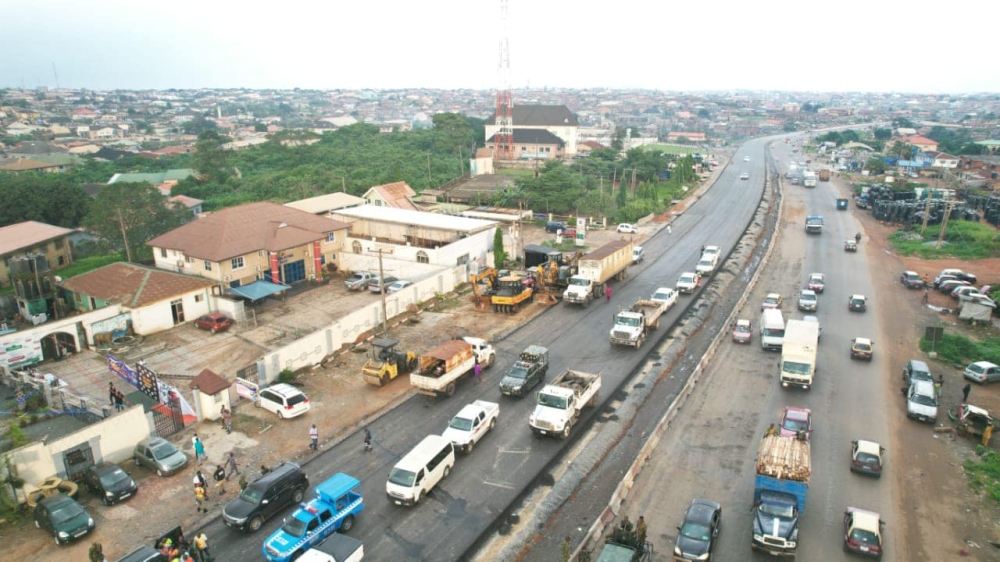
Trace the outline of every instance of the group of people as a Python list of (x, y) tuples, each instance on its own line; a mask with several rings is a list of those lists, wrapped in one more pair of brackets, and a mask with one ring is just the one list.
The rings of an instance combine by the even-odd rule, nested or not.
[[(215, 487), (218, 489), (217, 495), (222, 495), (226, 493), (225, 482), (233, 475), (241, 476), (241, 487), (242, 489), (244, 480), (240, 473), (234, 453), (230, 451), (226, 456), (225, 462), (216, 466), (212, 476), (216, 483)], [(207, 480), (200, 469), (197, 470), (193, 479), (194, 491), (197, 512), (208, 512), (207, 505), (209, 485)], [(201, 450), (200, 454), (204, 454), (203, 445), (197, 435), (192, 438), (195, 442), (196, 454)]]
[(211, 562), (215, 559), (211, 554), (208, 539), (204, 532), (199, 532), (191, 542), (186, 541), (182, 534), (177, 535), (176, 540), (172, 538), (165, 538), (156, 547), (159, 552), (165, 556), (168, 562)]
[(114, 407), (117, 412), (123, 411), (124, 407), (124, 396), (122, 392), (115, 387), (113, 382), (109, 382), (109, 404)]

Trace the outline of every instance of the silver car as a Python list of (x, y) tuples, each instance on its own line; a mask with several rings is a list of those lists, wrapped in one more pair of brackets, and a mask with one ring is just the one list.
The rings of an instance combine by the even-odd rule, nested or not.
[(186, 467), (189, 461), (188, 457), (171, 443), (162, 438), (156, 437), (144, 440), (137, 444), (134, 450), (133, 458), (136, 465), (145, 467), (155, 471), (160, 476), (165, 476), (176, 473)]
[(977, 383), (984, 384), (1000, 380), (1000, 366), (990, 362), (984, 361), (979, 361), (971, 364), (964, 370), (964, 377)]

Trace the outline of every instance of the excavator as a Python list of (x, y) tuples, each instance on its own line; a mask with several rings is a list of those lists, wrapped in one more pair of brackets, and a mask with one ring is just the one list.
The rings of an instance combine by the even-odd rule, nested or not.
[[(490, 306), (491, 302), (491, 296), (496, 289), (498, 276), (496, 268), (488, 267), (482, 269), (479, 273), (470, 275), (470, 283), (474, 294), (469, 298), (477, 310), (484, 310)], [(486, 290), (480, 293), (480, 282), (484, 280), (488, 280), (488, 284)]]
[(504, 277), (499, 278), (496, 291), (491, 298), (491, 302), (494, 312), (516, 313), (521, 304), (527, 302), (533, 302), (534, 290), (530, 283), (525, 282), (530, 279), (515, 273), (512, 273)]
[(543, 304), (552, 304), (567, 286), (568, 280), (572, 275), (576, 274), (579, 260), (585, 254), (579, 251), (570, 256), (564, 256), (562, 262), (550, 261), (537, 266), (537, 278), (539, 283), (538, 292)]
[(398, 375), (408, 373), (416, 369), (419, 363), (419, 355), (410, 351), (404, 352), (396, 351), (395, 346), (399, 344), (399, 340), (388, 338), (380, 338), (372, 341), (370, 351), (370, 357), (362, 368), (363, 375), (366, 382), (379, 386), (383, 386), (389, 381), (395, 379)]

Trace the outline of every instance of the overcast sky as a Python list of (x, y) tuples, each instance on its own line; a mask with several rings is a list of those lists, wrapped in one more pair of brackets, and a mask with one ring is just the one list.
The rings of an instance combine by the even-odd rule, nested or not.
[[(1000, 3), (989, 0), (891, 2), (878, 0), (790, 1), (509, 0), (508, 33), (513, 87), (642, 88), (669, 90), (714, 90), (753, 89), (813, 91), (1000, 92), (1000, 60), (989, 27), (1000, 21)], [(0, 87), (56, 87), (54, 64), (60, 86), (105, 89), (232, 87), (269, 88), (497, 88), (501, 0), (409, 0), (283, 1), (178, 0), (151, 2), (130, 0), (6, 1), (0, 14)]]

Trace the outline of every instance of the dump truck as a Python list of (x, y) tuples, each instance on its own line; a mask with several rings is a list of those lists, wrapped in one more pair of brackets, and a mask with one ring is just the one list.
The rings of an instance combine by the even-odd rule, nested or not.
[(377, 386), (383, 386), (388, 382), (395, 379), (399, 374), (406, 374), (417, 368), (419, 356), (414, 352), (409, 351), (405, 352), (397, 351), (394, 347), (399, 344), (399, 340), (388, 338), (379, 338), (372, 341), (370, 349), (370, 356), (362, 368), (363, 377), (366, 382)]
[(614, 317), (614, 325), (610, 331), (609, 336), (610, 343), (618, 345), (626, 345), (640, 348), (645, 339), (651, 331), (658, 328), (661, 315), (667, 310), (668, 306), (667, 302), (662, 302), (644, 299), (640, 299), (626, 310), (619, 311)]
[(823, 217), (816, 215), (807, 216), (805, 224), (805, 230), (807, 234), (821, 234), (824, 223)]
[(588, 306), (591, 300), (603, 298), (606, 285), (612, 278), (620, 280), (624, 278), (632, 259), (633, 242), (629, 240), (613, 241), (582, 256), (579, 261), (577, 274), (569, 278), (567, 287), (563, 294), (564, 302)]
[(792, 436), (765, 436), (760, 443), (756, 463), (756, 475), (754, 493), (752, 547), (774, 555), (795, 556), (798, 542), (798, 521), (805, 508), (811, 469), (810, 447), (808, 441)]
[(818, 179), (825, 182), (830, 180), (831, 174), (831, 169), (820, 169), (817, 173)]
[(785, 327), (779, 370), (779, 379), (782, 387), (797, 386), (805, 390), (809, 389), (813, 383), (816, 370), (816, 364), (819, 329), (818, 323), (799, 320), (788, 320)]
[(478, 361), (484, 368), (492, 365), (495, 358), (495, 352), (491, 345), (477, 338), (463, 338), (450, 340), (435, 347), (420, 356), (418, 369), (410, 375), (411, 386), (415, 387), (417, 392), (433, 396), (450, 396), (454, 394), (457, 380), (462, 376), (472, 371)]
[(566, 370), (538, 392), (536, 408), (529, 418), (529, 425), (536, 435), (558, 435), (564, 438), (568, 437), (573, 426), (577, 422), (583, 407), (595, 405), (601, 385), (601, 374), (589, 374), (571, 370)]

